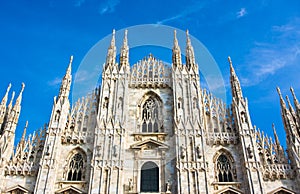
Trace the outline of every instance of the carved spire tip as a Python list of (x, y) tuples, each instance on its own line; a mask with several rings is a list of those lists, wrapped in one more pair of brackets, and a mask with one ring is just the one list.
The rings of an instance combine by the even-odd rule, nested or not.
[(232, 61), (230, 56), (228, 56), (228, 61), (230, 65), (232, 65)]
[(71, 55), (70, 58), (70, 65), (73, 61), (73, 55)]
[(279, 95), (281, 96), (281, 92), (279, 87), (277, 86), (276, 88)]
[(22, 87), (21, 91), (22, 93), (25, 87), (25, 85), (23, 81), (21, 85)]
[(9, 91), (12, 85), (10, 82), (7, 89), (7, 91)]

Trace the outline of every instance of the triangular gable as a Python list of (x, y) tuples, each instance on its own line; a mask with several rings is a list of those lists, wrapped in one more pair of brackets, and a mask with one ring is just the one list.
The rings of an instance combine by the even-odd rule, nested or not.
[(20, 185), (16, 185), (16, 186), (11, 187), (6, 190), (5, 192), (8, 192), (6, 193), (14, 191), (15, 190), (20, 190), (25, 193), (29, 193), (29, 190), (24, 187)]
[(268, 192), (268, 194), (273, 194), (280, 191), (283, 191), (289, 194), (295, 194), (297, 193), (289, 189), (285, 188), (282, 186), (272, 191)]
[(132, 149), (141, 149), (145, 146), (143, 145), (151, 145), (151, 147), (156, 147), (160, 149), (168, 149), (168, 146), (165, 144), (155, 140), (151, 139), (147, 139), (145, 140), (132, 145), (131, 146)]
[(238, 194), (242, 194), (244, 193), (240, 190), (236, 188), (232, 187), (229, 187), (225, 188), (215, 193), (218, 194), (222, 194), (222, 193), (230, 191), (231, 192)]
[(55, 193), (59, 194), (67, 191), (71, 191), (75, 192), (79, 194), (84, 194), (85, 192), (71, 185), (72, 186), (70, 186), (63, 188), (60, 189), (55, 192)]

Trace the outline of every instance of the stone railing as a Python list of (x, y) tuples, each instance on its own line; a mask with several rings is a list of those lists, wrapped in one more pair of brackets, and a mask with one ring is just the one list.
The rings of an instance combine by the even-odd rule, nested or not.
[(238, 135), (237, 137), (236, 133), (220, 132), (215, 132), (211, 133), (206, 133), (206, 138), (207, 144), (214, 145), (219, 144), (217, 145), (233, 144), (237, 144), (238, 140)]
[(263, 166), (263, 178), (266, 180), (270, 180), (283, 179), (290, 178), (293, 174), (293, 170), (290, 164), (268, 164)]
[(38, 171), (38, 167), (32, 162), (25, 162), (23, 163), (19, 163), (15, 164), (9, 163), (5, 166), (5, 174), (6, 176), (11, 175), (29, 176), (33, 176), (36, 175), (37, 171)]
[(62, 134), (61, 139), (62, 144), (74, 144), (72, 145), (82, 144), (86, 143), (86, 140), (88, 136), (92, 136), (93, 135), (89, 132), (79, 131), (81, 132), (77, 132), (71, 131), (73, 132), (64, 132), (66, 133)]

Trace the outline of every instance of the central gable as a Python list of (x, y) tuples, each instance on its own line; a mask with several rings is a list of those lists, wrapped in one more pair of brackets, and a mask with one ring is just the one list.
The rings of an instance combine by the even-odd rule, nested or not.
[(133, 149), (147, 150), (148, 149), (167, 149), (169, 148), (168, 145), (165, 144), (155, 140), (151, 139), (146, 139), (146, 140), (136, 143), (130, 146)]

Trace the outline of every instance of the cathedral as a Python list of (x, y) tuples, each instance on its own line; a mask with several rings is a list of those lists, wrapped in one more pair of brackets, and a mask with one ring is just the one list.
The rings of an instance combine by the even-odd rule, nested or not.
[(52, 112), (48, 123), (40, 130), (30, 135), (26, 135), (27, 123), (20, 142), (15, 142), (15, 133), (21, 111), (22, 93), (25, 87), (24, 83), (15, 101), (9, 85), (0, 105), (0, 193), (23, 194), (29, 193), (46, 194), (144, 194), (148, 193), (159, 194), (293, 194), (300, 193), (300, 105), (292, 88), (293, 106), (288, 98), (284, 99), (278, 87), (282, 118), (286, 135), (286, 152), (282, 146), (273, 126), (274, 139), (252, 126), (247, 100), (244, 96), (230, 57), (228, 57), (232, 98), (230, 105), (225, 103), (200, 86), (200, 77), (198, 64), (195, 60), (194, 51), (188, 32), (186, 38), (185, 59), (183, 64), (181, 51), (175, 32), (172, 53), (170, 53), (171, 66), (150, 55), (133, 65), (129, 65), (129, 49), (126, 30), (118, 58), (117, 56), (114, 31), (108, 49), (100, 86), (71, 105), (69, 99), (70, 90), (72, 83), (72, 57), (62, 80), (58, 96), (54, 98)]

